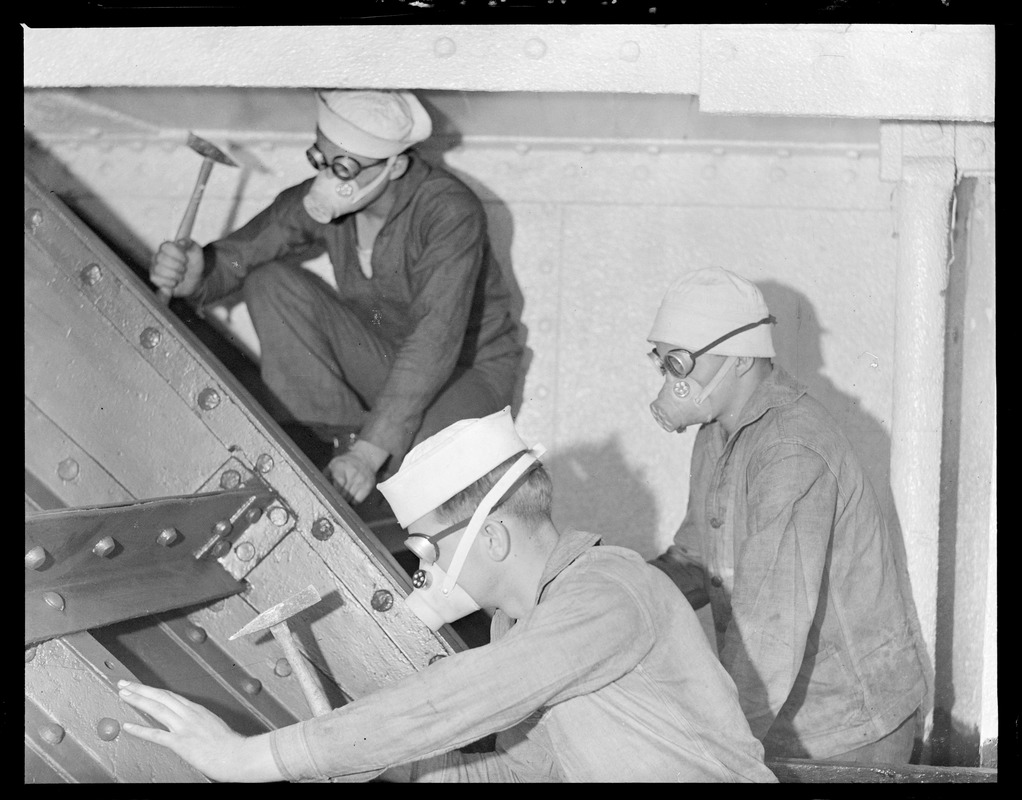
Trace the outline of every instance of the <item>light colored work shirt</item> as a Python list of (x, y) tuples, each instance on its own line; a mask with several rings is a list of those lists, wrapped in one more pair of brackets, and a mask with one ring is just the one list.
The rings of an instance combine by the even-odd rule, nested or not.
[[(600, 537), (582, 532), (563, 533), (548, 562), (533, 610), (515, 622), (499, 611), (494, 616), (489, 644), (441, 659), (425, 669), (332, 712), (270, 733), (276, 764), (288, 780), (334, 778), (369, 780), (389, 767), (414, 762), (413, 781), (776, 781), (761, 759), (763, 752), (744, 719), (734, 684), (718, 662), (690, 605), (669, 579), (629, 549), (597, 545)], [(499, 731), (493, 753), (462, 753), (457, 749)]]
[(764, 743), (767, 756), (825, 758), (871, 743), (892, 731), (921, 705), (925, 691), (921, 644), (904, 567), (873, 490), (849, 442), (829, 413), (783, 370), (777, 366), (742, 409), (735, 431), (729, 438), (719, 422), (701, 426), (694, 443), (688, 512), (669, 550), (654, 563), (683, 585), (685, 565), (700, 566), (713, 615), (721, 661), (735, 682), (751, 729)]

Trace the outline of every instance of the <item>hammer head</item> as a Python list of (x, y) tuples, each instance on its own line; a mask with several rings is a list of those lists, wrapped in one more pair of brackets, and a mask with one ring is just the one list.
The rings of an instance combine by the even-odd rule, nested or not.
[(319, 601), (321, 597), (315, 586), (311, 585), (261, 613), (229, 638), (230, 641), (242, 636), (268, 629), (283, 622)]
[(232, 166), (238, 166), (234, 160), (214, 145), (190, 132), (188, 138), (187, 145), (192, 149), (204, 157), (225, 165)]

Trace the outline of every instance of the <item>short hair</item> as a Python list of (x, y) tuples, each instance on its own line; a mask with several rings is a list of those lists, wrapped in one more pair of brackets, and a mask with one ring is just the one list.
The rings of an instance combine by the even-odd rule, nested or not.
[[(551, 520), (552, 481), (544, 465), (537, 461), (534, 468), (525, 476), (525, 480), (513, 494), (497, 507), (502, 510), (528, 523), (534, 523)], [(498, 481), (523, 454), (521, 452), (510, 457), (469, 486), (440, 505), (434, 512), (439, 522), (453, 523), (469, 518), (475, 511), (485, 496)]]

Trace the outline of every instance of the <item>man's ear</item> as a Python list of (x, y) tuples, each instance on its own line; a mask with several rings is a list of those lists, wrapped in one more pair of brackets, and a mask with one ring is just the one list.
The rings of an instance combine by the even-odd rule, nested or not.
[(491, 560), (499, 562), (507, 558), (511, 549), (510, 532), (505, 524), (498, 520), (486, 520), (480, 532), (480, 536), (484, 551)]
[(405, 174), (410, 164), (410, 160), (407, 154), (402, 153), (397, 156), (389, 176), (389, 180), (392, 181), (399, 179)]
[(755, 358), (747, 356), (739, 356), (735, 366), (736, 377), (740, 377), (747, 373), (754, 365), (756, 360)]

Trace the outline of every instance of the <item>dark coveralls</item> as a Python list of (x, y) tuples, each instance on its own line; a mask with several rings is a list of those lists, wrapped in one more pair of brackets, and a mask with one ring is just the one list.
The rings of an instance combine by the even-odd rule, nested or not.
[[(205, 246), (206, 272), (194, 299), (198, 306), (213, 302), (242, 287), (260, 345), (262, 379), (293, 419), (315, 430), (359, 430), (359, 437), (391, 453), (387, 473), (394, 471), (410, 447), (459, 419), (481, 417), (509, 405), (522, 353), (518, 325), (512, 316), (510, 292), (491, 251), (483, 206), (471, 190), (453, 175), (409, 153), (410, 167), (396, 183), (397, 198), (373, 245), (371, 278), (365, 277), (358, 263), (355, 215), (346, 215), (324, 225), (313, 220), (301, 205), (312, 179), (282, 191), (274, 202), (237, 231)], [(300, 264), (325, 252), (330, 256), (338, 291)]]

